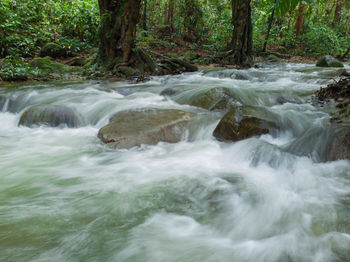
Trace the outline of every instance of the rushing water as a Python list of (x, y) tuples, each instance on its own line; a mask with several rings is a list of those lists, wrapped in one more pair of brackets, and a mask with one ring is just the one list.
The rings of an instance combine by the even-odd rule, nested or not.
[[(321, 162), (326, 136), (320, 131), (328, 122), (329, 116), (310, 104), (310, 95), (331, 78), (326, 75), (333, 69), (317, 69), (312, 65), (283, 64), (241, 71), (231, 70), (211, 70), (175, 76), (155, 77), (150, 82), (138, 84), (101, 82), (57, 83), (27, 85), (0, 90), (0, 94), (7, 98), (0, 115), (0, 261), (22, 262), (57, 261), (146, 261), (212, 262), (231, 261), (350, 261), (350, 165), (348, 161)], [(176, 144), (160, 143), (155, 146), (144, 146), (127, 150), (114, 150), (103, 144), (97, 137), (98, 129), (107, 124), (109, 118), (119, 110), (150, 108), (176, 108), (196, 113), (200, 121)], [(281, 128), (279, 132), (234, 143), (224, 143), (214, 140), (212, 133), (222, 114), (176, 103), (178, 96), (192, 95), (201, 90), (215, 87), (229, 87), (237, 96), (242, 104), (262, 106), (279, 121)], [(70, 106), (84, 118), (83, 126), (78, 128), (22, 127), (17, 126), (21, 114), (28, 106), (37, 104), (53, 104)], [(170, 87), (182, 92), (173, 99), (161, 96), (161, 91)], [(299, 103), (278, 104), (275, 100), (282, 95)]]

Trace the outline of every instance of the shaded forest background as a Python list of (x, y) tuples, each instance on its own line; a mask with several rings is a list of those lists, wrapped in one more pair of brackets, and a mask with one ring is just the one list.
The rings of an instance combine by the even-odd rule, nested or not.
[[(61, 57), (71, 57), (83, 54), (88, 55), (96, 54), (98, 46), (98, 32), (100, 24), (100, 13), (97, 0), (3, 0), (0, 4), (0, 58), (16, 58), (27, 59), (37, 56), (44, 46), (49, 43), (55, 43), (62, 47)], [(325, 54), (331, 54), (335, 56), (345, 55), (350, 45), (350, 0), (310, 0), (306, 1), (286, 0), (251, 0), (253, 32), (253, 55), (259, 55), (265, 49), (293, 55), (310, 56), (317, 56)], [(207, 64), (211, 62), (210, 57), (214, 54), (226, 51), (232, 38), (232, 5), (231, 0), (143, 0), (141, 8), (141, 18), (137, 28), (136, 45), (173, 56), (181, 54), (193, 62), (201, 64)]]

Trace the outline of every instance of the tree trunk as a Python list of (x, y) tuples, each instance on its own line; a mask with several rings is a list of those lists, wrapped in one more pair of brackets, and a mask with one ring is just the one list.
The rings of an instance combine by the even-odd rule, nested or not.
[(166, 22), (169, 27), (170, 32), (173, 33), (175, 31), (174, 26), (174, 12), (175, 0), (169, 0), (167, 16), (167, 18)]
[(344, 5), (344, 0), (337, 0), (334, 15), (333, 25), (339, 24), (341, 20), (341, 11)]
[(304, 22), (305, 15), (305, 11), (306, 7), (304, 3), (300, 3), (299, 5), (298, 12), (298, 16), (295, 24), (296, 36), (297, 37), (299, 36)]
[(143, 0), (143, 16), (142, 23), (142, 27), (144, 31), (147, 31), (147, 0)]
[(231, 46), (232, 51), (229, 60), (231, 63), (242, 66), (251, 66), (252, 37), (252, 33), (251, 12), (250, 0), (232, 0), (232, 13), (233, 33)]
[(184, 22), (184, 30), (185, 28), (184, 36), (184, 40), (190, 42), (199, 41), (200, 35), (200, 30), (199, 26), (202, 19), (203, 14), (198, 1), (196, 0), (185, 0), (185, 8), (181, 10), (183, 14)]
[(120, 63), (126, 63), (131, 59), (132, 51), (135, 46), (136, 26), (140, 17), (140, 12), (141, 0), (98, 0), (101, 15), (99, 36), (99, 48), (98, 59), (105, 67), (110, 68)]
[[(269, 37), (272, 26), (275, 13), (275, 7), (274, 7), (268, 21), (268, 28), (266, 36), (264, 43), (262, 52), (266, 52), (267, 44)], [(275, 0), (275, 4), (276, 4), (276, 0)]]

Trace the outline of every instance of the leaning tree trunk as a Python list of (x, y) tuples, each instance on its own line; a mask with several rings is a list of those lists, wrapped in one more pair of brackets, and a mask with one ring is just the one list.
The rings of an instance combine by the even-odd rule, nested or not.
[(101, 18), (100, 22), (99, 39), (99, 49), (98, 58), (100, 62), (107, 67), (112, 67), (117, 64), (126, 63), (131, 59), (133, 51), (135, 45), (136, 27), (140, 17), (140, 12), (141, 0), (98, 0), (99, 4)]
[(230, 46), (232, 50), (230, 53), (229, 62), (237, 65), (246, 67), (251, 65), (252, 38), (251, 8), (250, 4), (251, 0), (232, 0), (232, 9), (233, 33), (232, 41)]

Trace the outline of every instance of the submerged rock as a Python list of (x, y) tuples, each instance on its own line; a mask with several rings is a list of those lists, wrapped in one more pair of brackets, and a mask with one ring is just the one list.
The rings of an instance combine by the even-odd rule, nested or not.
[(349, 76), (350, 76), (350, 72), (348, 72), (344, 69), (343, 68), (341, 69), (337, 69), (336, 71), (328, 72), (321, 72), (320, 75), (328, 76), (333, 77)]
[(168, 88), (167, 88), (161, 91), (160, 95), (163, 96), (172, 96), (177, 94), (181, 92), (180, 91), (175, 89), (175, 88), (170, 87)]
[(7, 97), (1, 96), (0, 97), (0, 111), (2, 111), (6, 102), (7, 99), (5, 98)]
[[(225, 114), (213, 132), (213, 136), (220, 141), (237, 141), (264, 134), (269, 133), (270, 128), (276, 128), (276, 126), (273, 122), (263, 118), (255, 116), (254, 110), (259, 110), (254, 108), (251, 112), (250, 107), (246, 108), (242, 107), (235, 107), (237, 108), (232, 108), (229, 112)], [(263, 116), (265, 113), (260, 114)], [(272, 116), (270, 120), (273, 120)]]
[(350, 125), (348, 124), (346, 125), (340, 125), (337, 127), (332, 140), (331, 141), (328, 146), (327, 155), (327, 160), (333, 161), (336, 160), (340, 160), (345, 159), (350, 160)]
[(315, 102), (319, 104), (329, 103), (331, 110), (331, 114), (332, 118), (331, 121), (333, 124), (330, 129), (333, 134), (332, 138), (328, 142), (326, 156), (326, 160), (329, 160), (350, 159), (350, 91), (350, 77), (345, 77), (347, 78), (342, 78), (336, 82), (330, 84), (326, 87), (321, 89), (315, 93)]
[(188, 123), (192, 120), (194, 115), (191, 113), (179, 110), (171, 109), (144, 109), (144, 110), (119, 112), (111, 118), (109, 124), (99, 130), (98, 137), (105, 143), (117, 148), (124, 148), (128, 149), (143, 144), (147, 144), (154, 145), (162, 141), (162, 142), (175, 143), (181, 140), (183, 136), (184, 129)]
[(316, 64), (316, 66), (321, 67), (344, 67), (344, 65), (339, 61), (335, 58), (329, 55), (327, 55), (320, 58), (319, 59)]
[(30, 127), (37, 125), (45, 125), (55, 127), (62, 125), (66, 125), (69, 127), (76, 127), (80, 124), (79, 118), (74, 111), (70, 108), (65, 106), (55, 105), (36, 105), (38, 106), (33, 106), (28, 109), (23, 113), (21, 117), (18, 126), (22, 125)]
[(277, 104), (281, 104), (281, 105), (286, 103), (299, 104), (301, 103), (301, 100), (295, 97), (281, 96), (280, 96), (276, 98), (276, 102)]
[(175, 99), (175, 101), (181, 104), (186, 104), (198, 107), (212, 111), (215, 110), (225, 110), (229, 109), (232, 105), (237, 104), (237, 100), (234, 95), (229, 89), (225, 88), (213, 88), (203, 92), (204, 91), (197, 92), (190, 96), (181, 96)]

